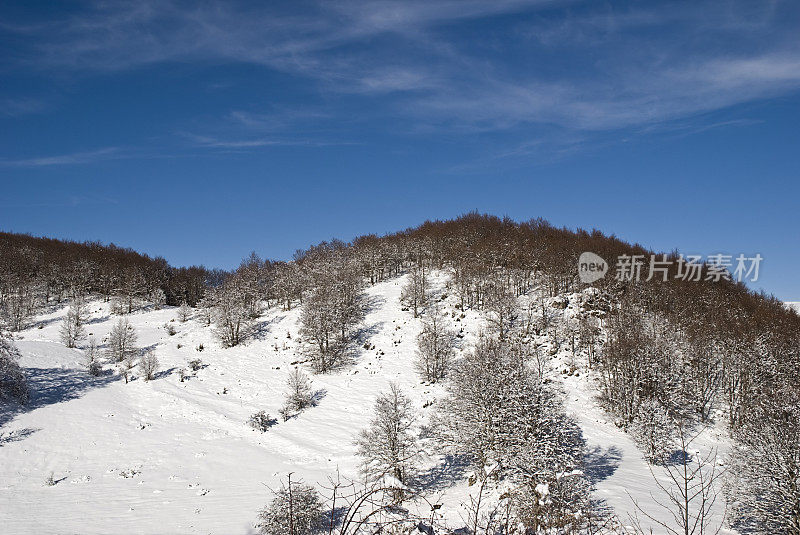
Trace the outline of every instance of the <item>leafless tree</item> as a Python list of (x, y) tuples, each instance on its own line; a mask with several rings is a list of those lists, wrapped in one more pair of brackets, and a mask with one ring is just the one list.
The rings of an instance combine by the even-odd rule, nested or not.
[(284, 405), (281, 412), (285, 420), (311, 406), (314, 402), (312, 388), (308, 377), (300, 368), (295, 368), (290, 374), (287, 380), (287, 388)]
[(637, 512), (632, 518), (636, 533), (643, 534), (649, 532), (643, 528), (638, 512), (671, 535), (706, 535), (719, 533), (723, 526), (724, 514), (715, 519), (712, 512), (719, 494), (719, 485), (722, 474), (718, 466), (716, 448), (704, 453), (697, 452), (691, 453), (693, 443), (699, 434), (690, 435), (684, 424), (679, 422), (675, 425), (677, 436), (677, 444), (680, 449), (680, 459), (676, 462), (663, 463), (667, 481), (663, 482), (656, 474), (651, 465), (650, 470), (654, 481), (660, 492), (660, 498), (653, 497), (657, 504), (671, 516), (672, 521), (665, 521), (650, 514), (641, 507), (640, 503), (631, 497)]
[(156, 356), (152, 350), (150, 350), (143, 353), (140, 359), (139, 366), (143, 377), (145, 381), (149, 381), (153, 379), (159, 368), (160, 364)]
[(129, 322), (127, 318), (120, 318), (117, 323), (113, 326), (109, 336), (106, 352), (110, 360), (114, 362), (121, 362), (127, 359), (135, 359), (139, 352), (139, 348), (136, 346), (137, 338), (136, 332)]
[(417, 370), (426, 381), (435, 382), (444, 378), (451, 364), (453, 356), (456, 337), (454, 332), (447, 327), (446, 318), (439, 308), (434, 308), (423, 321), (423, 330), (417, 338), (417, 355), (416, 366)]
[(396, 497), (399, 501), (404, 491), (401, 487), (407, 484), (411, 473), (414, 468), (417, 451), (411, 429), (415, 418), (411, 402), (398, 385), (391, 383), (388, 391), (380, 395), (376, 399), (373, 418), (368, 428), (362, 431), (357, 440), (358, 452), (364, 461), (364, 471), (372, 480), (379, 480), (388, 476), (399, 483)]
[(178, 318), (183, 324), (191, 317), (192, 313), (192, 309), (185, 300), (183, 301), (177, 310)]
[(88, 307), (82, 296), (73, 300), (63, 321), (60, 331), (61, 340), (68, 348), (74, 348), (76, 344), (86, 337), (86, 331), (84, 326), (88, 318)]
[(20, 353), (10, 336), (0, 330), (0, 400), (8, 398), (13, 398), (25, 403), (28, 399), (28, 388), (25, 374), (19, 363)]
[(412, 309), (415, 318), (419, 317), (420, 309), (428, 303), (429, 285), (428, 278), (424, 269), (416, 268), (411, 270), (406, 283), (401, 290), (401, 303), (405, 306)]

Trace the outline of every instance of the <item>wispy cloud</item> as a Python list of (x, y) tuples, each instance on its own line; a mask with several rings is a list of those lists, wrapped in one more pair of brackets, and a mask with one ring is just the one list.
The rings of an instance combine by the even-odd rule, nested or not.
[[(800, 90), (800, 45), (795, 37), (800, 11), (795, 2), (750, 3), (737, 0), (701, 0), (676, 5), (635, 3), (625, 7), (567, 0), (479, 0), (308, 2), (279, 8), (274, 4), (206, 3), (187, 5), (176, 1), (100, 2), (69, 18), (32, 25), (5, 24), (3, 30), (30, 44), (25, 52), (6, 62), (7, 67), (82, 73), (123, 70), (162, 62), (248, 63), (307, 79), (317, 91), (316, 109), (236, 107), (227, 114), (224, 132), (194, 143), (211, 148), (239, 149), (320, 142), (292, 140), (287, 132), (319, 131), (333, 121), (350, 120), (353, 108), (337, 107), (339, 96), (369, 104), (372, 118), (391, 125), (393, 131), (471, 133), (551, 126), (583, 133), (630, 128), (640, 132), (650, 127)], [(233, 123), (259, 136), (235, 135)], [(476, 20), (493, 30), (475, 34)]]
[(0, 158), (0, 166), (17, 167), (42, 167), (94, 163), (100, 161), (122, 157), (123, 153), (119, 147), (107, 147), (98, 150), (58, 155), (36, 157), (20, 159), (4, 159)]
[(36, 113), (39, 113), (47, 109), (47, 105), (44, 100), (27, 97), (21, 97), (19, 98), (12, 98), (0, 99), (0, 114), (14, 117)]

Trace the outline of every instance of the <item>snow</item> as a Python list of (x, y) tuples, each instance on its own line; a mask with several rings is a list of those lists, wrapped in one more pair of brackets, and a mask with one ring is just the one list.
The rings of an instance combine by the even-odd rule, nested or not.
[[(290, 471), (293, 479), (323, 485), (338, 471), (347, 478), (359, 476), (354, 436), (369, 423), (375, 398), (394, 380), (415, 403), (420, 427), (428, 421), (431, 401), (443, 395), (442, 386), (422, 384), (413, 368), (415, 341), (422, 322), (400, 308), (399, 297), (404, 278), (396, 278), (367, 288), (371, 308), (364, 322), (369, 349), (360, 346), (353, 362), (330, 374), (310, 376), (320, 403), (288, 421), (280, 421), (264, 433), (247, 426), (249, 416), (262, 409), (276, 419), (290, 371), (303, 357), (298, 344), (299, 310), (269, 309), (260, 320), (259, 335), (242, 346), (222, 350), (211, 329), (195, 318), (180, 324), (175, 308), (140, 311), (128, 316), (138, 335), (138, 346), (154, 348), (162, 370), (151, 383), (138, 378), (127, 385), (116, 374), (92, 378), (82, 368), (83, 351), (62, 346), (58, 332), (66, 307), (37, 318), (39, 324), (16, 337), (33, 392), (29, 406), (22, 410), (0, 409), (0, 525), (6, 533), (252, 533), (258, 511)], [(617, 427), (597, 403), (591, 377), (582, 367), (578, 374), (563, 376), (568, 411), (578, 419), (590, 447), (586, 471), (596, 486), (595, 496), (612, 508), (624, 522), (633, 511), (631, 496), (655, 515), (669, 514), (657, 509), (650, 494), (657, 491), (647, 464), (629, 436)], [(425, 461), (441, 514), (455, 524), (464, 516), (470, 493), (477, 492), (453, 463), (432, 449)], [(109, 314), (108, 303), (93, 302), (89, 330), (99, 341), (107, 335), (118, 318)], [(485, 323), (479, 313), (468, 310), (455, 326), (464, 330), (459, 351), (468, 350)], [(182, 383), (177, 370), (198, 357), (207, 365)], [(719, 430), (713, 429), (698, 443), (701, 448), (725, 443)], [(433, 291), (443, 292), (444, 275), (436, 274)], [(169, 337), (163, 324), (175, 325), (178, 334)], [(456, 299), (446, 298), (447, 310), (452, 312)], [(51, 472), (56, 485), (44, 485)], [(445, 468), (452, 473), (437, 476)]]

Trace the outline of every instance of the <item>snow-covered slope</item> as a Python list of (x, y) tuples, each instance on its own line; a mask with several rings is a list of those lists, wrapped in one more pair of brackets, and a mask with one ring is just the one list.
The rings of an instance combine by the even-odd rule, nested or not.
[[(129, 315), (142, 347), (153, 347), (161, 363), (161, 374), (151, 383), (138, 379), (126, 384), (115, 374), (92, 379), (82, 368), (83, 351), (64, 348), (57, 335), (65, 308), (37, 318), (38, 324), (16, 338), (31, 385), (32, 399), (24, 411), (0, 413), (0, 531), (10, 533), (252, 533), (257, 513), (289, 471), (306, 482), (323, 484), (338, 470), (345, 476), (356, 476), (359, 468), (353, 438), (370, 420), (374, 398), (393, 380), (412, 398), (424, 424), (427, 418), (426, 403), (442, 395), (441, 387), (421, 384), (413, 368), (415, 341), (421, 323), (400, 307), (399, 298), (403, 277), (368, 288), (370, 310), (364, 322), (367, 345), (361, 347), (351, 364), (334, 373), (312, 376), (319, 404), (261, 434), (245, 425), (250, 414), (263, 409), (275, 417), (282, 403), (287, 375), (302, 357), (298, 343), (298, 310), (270, 309), (261, 319), (259, 334), (243, 346), (222, 350), (210, 329), (195, 319), (180, 324), (174, 309), (150, 310)], [(579, 420), (589, 444), (588, 470), (596, 486), (596, 497), (613, 507), (623, 522), (633, 510), (630, 494), (658, 516), (650, 492), (655, 490), (649, 468), (629, 437), (612, 423), (595, 401), (591, 379), (584, 371), (564, 377), (558, 359), (553, 369), (566, 386), (568, 410)], [(462, 473), (450, 473), (454, 480), (436, 486), (444, 515), (456, 525), (462, 516), (469, 489)], [(485, 324), (480, 314), (470, 311), (454, 325), (464, 330), (459, 351), (468, 350)], [(118, 319), (109, 315), (107, 304), (95, 302), (89, 330), (100, 341)], [(207, 365), (181, 383), (178, 370), (197, 357)], [(435, 472), (442, 459), (432, 450), (425, 463)], [(444, 277), (435, 276), (434, 291), (442, 293)], [(175, 325), (178, 334), (169, 337), (163, 324)], [(717, 437), (712, 431), (705, 445), (715, 445)], [(43, 484), (52, 472), (56, 486)], [(450, 296), (445, 302), (450, 311), (456, 301)]]

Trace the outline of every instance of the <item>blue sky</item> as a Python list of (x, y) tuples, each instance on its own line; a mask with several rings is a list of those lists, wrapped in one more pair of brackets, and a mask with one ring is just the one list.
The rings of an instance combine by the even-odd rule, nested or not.
[(113, 242), (167, 258), (174, 265), (200, 264), (229, 269), (253, 249), (265, 257), (287, 259), (295, 249), (327, 239), (398, 230), (432, 218), (448, 218), (475, 209), (522, 220), (541, 216), (560, 226), (594, 228), (655, 249), (701, 254), (762, 254), (760, 287), (786, 300), (800, 300), (800, 249), (798, 245), (800, 176), (800, 5), (796, 2), (588, 2), (549, 0), (200, 3), (144, 0), (139, 2), (3, 3), (0, 18), (0, 229), (65, 238)]

